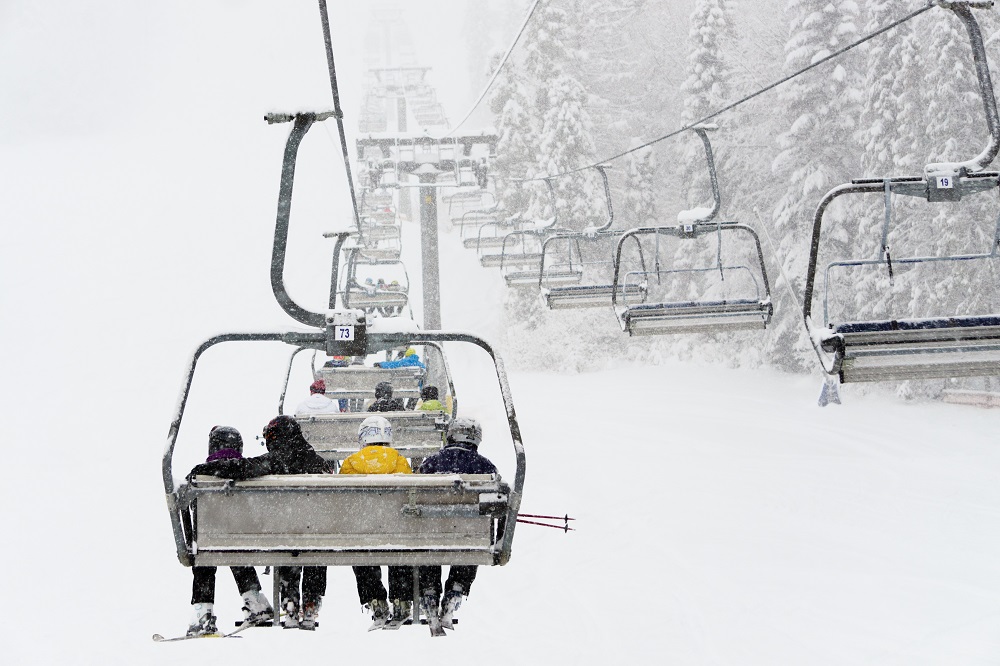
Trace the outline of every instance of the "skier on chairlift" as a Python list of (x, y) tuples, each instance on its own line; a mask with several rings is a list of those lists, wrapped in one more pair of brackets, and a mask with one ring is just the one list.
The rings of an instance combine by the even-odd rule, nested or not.
[[(482, 439), (482, 427), (474, 418), (458, 417), (450, 422), (447, 432), (445, 446), (441, 451), (426, 458), (417, 470), (418, 474), (498, 474), (497, 470), (493, 463), (477, 452)], [(437, 622), (445, 629), (453, 628), (453, 615), (462, 602), (463, 596), (467, 597), (477, 573), (477, 565), (453, 565), (442, 589), (442, 566), (419, 566), (419, 581), (421, 593), (421, 608), (434, 630)], [(444, 598), (440, 598), (444, 589)]]
[(326, 382), (322, 379), (317, 379), (310, 386), (310, 397), (297, 406), (295, 412), (296, 416), (305, 416), (315, 414), (341, 413), (342, 409), (341, 403), (325, 396), (326, 390)]
[[(306, 441), (299, 425), (292, 416), (280, 415), (270, 421), (262, 432), (268, 453), (252, 458), (235, 458), (215, 460), (196, 466), (189, 476), (208, 475), (237, 480), (243, 480), (268, 475), (332, 473), (330, 466)], [(326, 586), (327, 572), (325, 566), (278, 566), (276, 570), (280, 585), (281, 607), (287, 614), (283, 625), (285, 629), (296, 628), (314, 630)], [(301, 597), (299, 590), (301, 581)]]
[[(194, 612), (194, 616), (187, 630), (187, 636), (198, 636), (218, 634), (214, 609), (215, 588), (217, 567), (211, 566), (194, 566), (192, 570), (193, 577), (191, 602)], [(260, 582), (254, 567), (248, 566), (233, 566), (230, 567), (243, 601), (244, 622), (256, 625), (268, 623), (274, 619), (273, 607), (262, 593)], [(217, 460), (242, 459), (243, 440), (237, 428), (225, 426), (214, 426), (210, 431), (208, 445), (209, 454), (206, 461), (210, 463)]]
[[(390, 621), (401, 623), (410, 615), (412, 608), (411, 596), (412, 592), (413, 568), (409, 566), (388, 566), (389, 590), (388, 594), (382, 582), (381, 566), (353, 566), (360, 603), (371, 611), (373, 623), (372, 628), (378, 628)], [(370, 416), (359, 425), (358, 442), (361, 449), (344, 460), (340, 469), (340, 474), (410, 474), (412, 470), (407, 460), (391, 446), (393, 439), (391, 423), (385, 418), (380, 416)], [(388, 601), (392, 597), (392, 609), (391, 616)]]
[(376, 367), (387, 369), (406, 367), (418, 367), (426, 369), (424, 363), (420, 360), (419, 356), (414, 348), (410, 347), (397, 359), (390, 361), (384, 361), (373, 364)]
[(400, 398), (394, 398), (392, 385), (388, 382), (379, 382), (375, 388), (375, 395), (376, 399), (367, 407), (366, 411), (371, 412), (386, 412), (401, 411), (405, 409), (404, 401)]

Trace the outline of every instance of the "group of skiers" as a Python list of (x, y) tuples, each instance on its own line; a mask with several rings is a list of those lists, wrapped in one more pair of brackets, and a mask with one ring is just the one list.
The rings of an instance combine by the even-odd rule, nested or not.
[[(328, 388), (324, 379), (317, 379), (310, 386), (310, 397), (296, 406), (295, 415), (302, 416), (357, 411), (382, 412), (392, 412), (413, 409), (428, 411), (448, 411), (447, 406), (440, 401), (438, 387), (429, 385), (421, 388), (420, 399), (410, 398), (408, 401), (393, 395), (394, 391), (391, 383), (383, 381), (378, 383), (374, 390), (375, 398), (360, 406), (360, 401), (344, 398), (330, 398), (327, 394)], [(412, 367), (426, 368), (414, 348), (408, 348), (395, 360), (375, 363), (374, 367), (385, 369)], [(329, 362), (323, 367), (348, 367), (348, 362), (344, 360), (333, 366)]]
[[(477, 566), (452, 566), (443, 587), (440, 566), (394, 566), (388, 567), (389, 591), (383, 585), (379, 566), (354, 566), (359, 602), (371, 612), (374, 629), (389, 622), (400, 623), (412, 614), (412, 581), (416, 573), (421, 594), (420, 606), (432, 627), (452, 628), (453, 615), (476, 577)], [(209, 456), (205, 463), (195, 466), (187, 478), (204, 475), (241, 480), (267, 475), (333, 473), (333, 466), (320, 456), (305, 439), (297, 421), (292, 416), (280, 415), (269, 421), (263, 432), (267, 454), (251, 458), (242, 458), (242, 437), (234, 427), (216, 426), (209, 432)], [(278, 566), (276, 570), (281, 598), (280, 607), (285, 613), (283, 628), (315, 629), (327, 582), (325, 566)], [(476, 420), (462, 417), (453, 419), (448, 426), (444, 445), (441, 451), (423, 460), (416, 472), (423, 474), (497, 474), (496, 466), (477, 452), (482, 439), (482, 428)], [(345, 459), (340, 466), (339, 474), (413, 474), (409, 461), (393, 448), (392, 425), (387, 418), (374, 414), (360, 424), (357, 435), (359, 450)], [(192, 568), (194, 577), (192, 599), (194, 615), (187, 632), (188, 636), (217, 634), (216, 618), (213, 607), (216, 567), (196, 567)], [(275, 620), (274, 610), (263, 594), (254, 567), (230, 567), (243, 599), (244, 624), (258, 625), (269, 624)], [(435, 387), (425, 387), (424, 404), (440, 408)], [(368, 411), (393, 411), (372, 408)]]

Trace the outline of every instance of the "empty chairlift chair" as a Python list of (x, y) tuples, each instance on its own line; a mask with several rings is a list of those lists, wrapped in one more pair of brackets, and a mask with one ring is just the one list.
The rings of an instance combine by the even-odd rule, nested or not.
[[(1000, 124), (981, 34), (968, 4), (947, 5), (965, 24), (970, 38), (991, 137), (986, 149), (976, 158), (962, 163), (928, 164), (922, 177), (862, 179), (834, 188), (823, 197), (815, 213), (803, 308), (803, 315), (813, 345), (826, 372), (844, 383), (956, 377), (1000, 375), (1000, 312), (995, 299), (980, 298), (978, 308), (984, 299), (989, 310), (964, 314), (952, 312), (923, 312), (921, 317), (890, 312), (886, 318), (857, 318), (830, 312), (832, 284), (839, 274), (849, 271), (877, 270), (882, 274), (882, 289), (891, 295), (893, 289), (906, 289), (912, 282), (914, 271), (942, 268), (970, 271), (977, 263), (987, 265), (991, 281), (976, 293), (981, 296), (996, 294), (996, 274), (1000, 236), (1000, 218), (993, 232), (988, 251), (964, 254), (939, 254), (909, 257), (899, 256), (898, 248), (906, 241), (906, 233), (897, 233), (891, 250), (889, 244), (893, 221), (892, 195), (913, 196), (946, 206), (980, 193), (999, 190), (1000, 173), (982, 171), (996, 157), (1000, 143)], [(824, 213), (835, 199), (848, 194), (873, 194), (883, 196), (884, 208), (881, 242), (872, 259), (832, 261), (824, 270), (823, 324), (814, 321), (813, 311), (821, 245)], [(952, 294), (951, 301), (965, 301), (967, 294)], [(948, 279), (935, 279), (937, 288), (948, 283)], [(920, 306), (907, 297), (905, 308)], [(867, 291), (862, 299), (867, 305), (873, 298)], [(935, 302), (950, 301), (942, 297)]]
[(548, 219), (529, 222), (521, 218), (517, 223), (519, 228), (502, 235), (499, 241), (499, 252), (481, 252), (479, 256), (481, 265), (485, 268), (501, 268), (502, 272), (533, 270), (536, 280), (541, 260), (541, 243), (547, 236), (567, 230), (558, 228), (558, 212), (555, 207), (555, 193), (551, 180), (545, 179), (553, 209), (554, 215)]
[[(614, 267), (613, 252), (617, 241), (625, 231), (611, 229), (614, 219), (613, 205), (605, 165), (595, 166), (602, 178), (606, 198), (607, 220), (603, 225), (581, 231), (556, 234), (546, 239), (543, 245), (541, 267), (537, 283), (545, 303), (551, 309), (574, 309), (598, 307), (609, 307), (612, 303), (612, 282)], [(630, 284), (627, 288), (631, 302), (645, 302), (645, 284)], [(641, 242), (635, 241), (640, 264), (644, 266)], [(624, 298), (624, 291), (619, 295)]]
[[(707, 131), (715, 129), (715, 125), (702, 125), (693, 128), (703, 142), (714, 200), (712, 208), (693, 209), (679, 213), (677, 226), (640, 228), (629, 231), (620, 237), (615, 254), (615, 271), (611, 294), (612, 304), (622, 329), (630, 335), (712, 332), (766, 328), (773, 314), (769, 283), (759, 238), (753, 228), (733, 222), (713, 222), (721, 203), (714, 161)], [(652, 259), (652, 267), (644, 258), (641, 266), (630, 266), (623, 258), (623, 247), (630, 240), (652, 242), (652, 251), (644, 254)], [(709, 249), (703, 246), (699, 252), (684, 254), (682, 248), (698, 249), (697, 239), (714, 237), (715, 247), (711, 261), (704, 258)], [(674, 255), (665, 257), (661, 247), (671, 239), (676, 239)], [(679, 258), (690, 261), (688, 265), (679, 264)], [(645, 297), (645, 302), (638, 302), (638, 293)]]

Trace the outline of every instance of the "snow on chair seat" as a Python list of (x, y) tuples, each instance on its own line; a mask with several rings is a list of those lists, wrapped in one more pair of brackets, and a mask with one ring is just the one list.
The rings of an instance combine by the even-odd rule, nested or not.
[(499, 550), (497, 522), (506, 514), (510, 488), (495, 475), (285, 475), (234, 482), (213, 477), (198, 477), (181, 492), (190, 510), (188, 544), (195, 566), (280, 565), (495, 564)]
[(394, 397), (411, 398), (419, 397), (421, 387), (426, 373), (424, 369), (416, 366), (396, 368), (379, 368), (363, 366), (350, 366), (345, 368), (323, 367), (316, 370), (314, 379), (323, 379), (327, 386), (326, 396), (333, 398), (343, 398), (366, 399), (375, 397), (375, 386), (382, 381), (392, 384)]
[[(360, 423), (373, 414), (366, 412), (305, 415), (296, 417), (306, 440), (321, 455), (329, 460), (341, 460), (357, 450), (357, 434)], [(423, 458), (441, 449), (448, 418), (443, 411), (400, 411), (396, 412), (379, 412), (380, 416), (386, 417), (393, 426), (393, 446), (407, 457)]]
[(663, 303), (630, 306), (621, 314), (623, 327), (631, 335), (671, 333), (692, 333), (725, 330), (749, 330), (764, 329), (772, 316), (772, 306), (769, 300), (740, 299), (735, 300)]
[[(612, 292), (614, 288), (612, 284), (597, 284), (595, 285), (582, 285), (554, 287), (544, 292), (546, 303), (550, 309), (569, 309), (599, 307), (610, 307), (612, 303)], [(618, 285), (618, 298), (644, 301), (647, 289), (644, 284), (629, 283)]]
[(980, 316), (856, 322), (833, 325), (819, 342), (825, 352), (834, 354), (834, 366), (842, 382), (886, 381), (974, 376), (1000, 374), (1000, 316)]

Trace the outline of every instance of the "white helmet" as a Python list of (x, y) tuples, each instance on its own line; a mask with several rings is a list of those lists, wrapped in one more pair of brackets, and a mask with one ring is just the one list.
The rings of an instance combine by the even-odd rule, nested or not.
[(358, 439), (359, 443), (362, 447), (374, 444), (391, 444), (393, 440), (392, 433), (392, 427), (390, 423), (386, 418), (379, 416), (372, 416), (367, 418), (360, 424), (358, 432)]
[(477, 448), (481, 442), (482, 438), (482, 429), (480, 423), (474, 419), (463, 417), (459, 417), (451, 421), (448, 427), (447, 434), (447, 441), (451, 444), (465, 444), (467, 448)]

